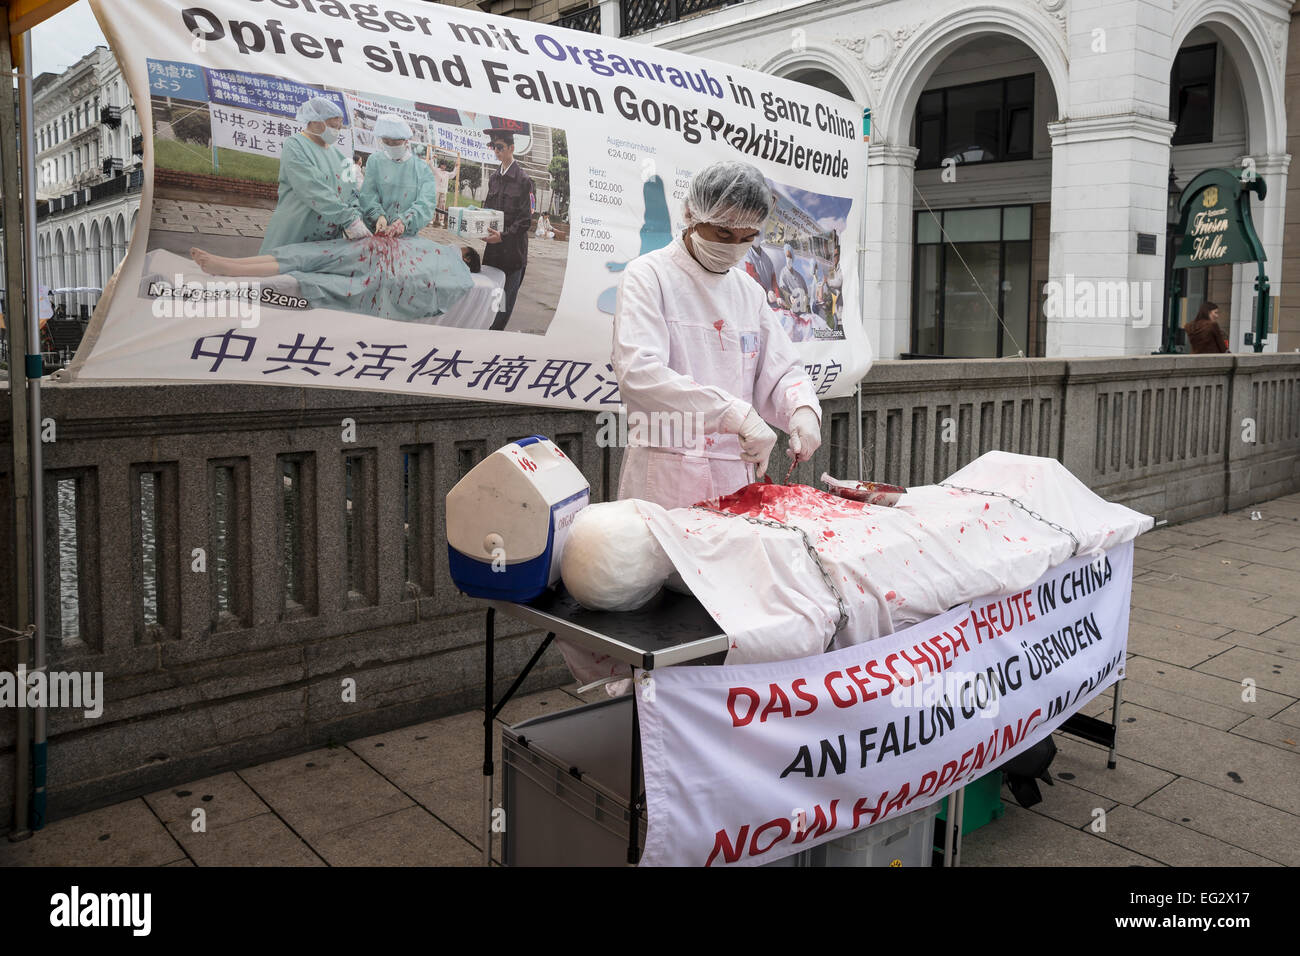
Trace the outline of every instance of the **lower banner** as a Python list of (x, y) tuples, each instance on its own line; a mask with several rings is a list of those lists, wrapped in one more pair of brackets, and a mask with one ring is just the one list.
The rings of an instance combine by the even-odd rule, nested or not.
[(1025, 591), (971, 602), (884, 638), (809, 658), (753, 665), (676, 667), (636, 674), (649, 824), (642, 865), (702, 866), (767, 863), (933, 803), (992, 770), (1039, 741), (1124, 674), (1133, 564), (1131, 541), (1100, 556), (1079, 557), (1052, 569)]

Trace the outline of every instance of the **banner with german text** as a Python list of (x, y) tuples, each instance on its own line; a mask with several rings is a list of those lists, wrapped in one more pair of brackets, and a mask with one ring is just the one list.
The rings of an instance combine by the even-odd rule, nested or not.
[[(862, 323), (858, 250), (867, 171), (860, 106), (799, 83), (643, 44), (413, 0), (353, 4), (326, 0), (91, 0), (140, 110), (144, 145), (142, 210), (130, 250), (101, 301), (67, 379), (254, 383), (351, 388), (598, 410), (620, 404), (610, 359), (617, 288), (627, 262), (670, 243), (683, 227), (682, 202), (693, 173), (718, 160), (743, 160), (761, 169), (779, 200), (743, 268), (761, 286), (822, 398), (848, 395), (871, 363)], [(397, 174), (373, 129), (384, 114), (395, 114), (410, 127), (412, 151), (402, 172), (409, 194), (393, 200), (383, 192)], [(343, 119), (322, 143), (306, 136), (298, 109), (318, 97)], [(494, 150), (513, 139), (514, 192), (488, 194), (504, 168)], [(401, 207), (401, 232), (389, 214)]]
[(928, 805), (989, 772), (1043, 738), (1124, 674), (1134, 548), (1130, 541), (1098, 557), (1079, 557), (1052, 569), (1025, 591), (969, 603), (889, 636), (822, 655), (777, 663), (713, 667), (672, 667), (638, 674), (637, 686), (648, 815), (643, 865), (719, 866), (765, 864)]

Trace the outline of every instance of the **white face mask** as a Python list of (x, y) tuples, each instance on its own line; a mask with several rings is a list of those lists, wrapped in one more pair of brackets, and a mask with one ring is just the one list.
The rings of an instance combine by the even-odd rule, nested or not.
[(754, 244), (754, 240), (741, 243), (725, 243), (703, 239), (697, 231), (691, 235), (692, 251), (697, 262), (708, 271), (720, 274), (724, 273), (741, 262), (746, 256)]
[(389, 158), (396, 162), (400, 162), (406, 159), (409, 153), (409, 143), (404, 143), (400, 145), (392, 145), (384, 144), (383, 147)]

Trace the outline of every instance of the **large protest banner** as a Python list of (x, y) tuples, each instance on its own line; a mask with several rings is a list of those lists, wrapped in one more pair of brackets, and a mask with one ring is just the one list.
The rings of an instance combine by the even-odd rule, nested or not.
[[(684, 225), (681, 202), (693, 173), (716, 160), (740, 159), (760, 168), (780, 200), (744, 268), (763, 288), (823, 398), (849, 394), (872, 358), (861, 318), (858, 248), (867, 169), (860, 106), (799, 83), (635, 43), (412, 0), (352, 4), (325, 0), (91, 0), (144, 118), (145, 180), (138, 231), (65, 378), (237, 382), (366, 389), (599, 410), (620, 403), (609, 359), (617, 287), (627, 261), (669, 243)], [(408, 120), (417, 157), (438, 178), (436, 214), (398, 239), (342, 238), (365, 201), (366, 167), (385, 160), (371, 131), (385, 111)], [(514, 135), (514, 160), (532, 183), (528, 202), (498, 214), (503, 231), (530, 235), (522, 267), (486, 255), (490, 214), (479, 212), (498, 164), (489, 147), (492, 129)], [(344, 111), (343, 126), (327, 146), (307, 148), (296, 110), (311, 96), (323, 96)], [(285, 230), (273, 222), (287, 205), (285, 181), (311, 184), (327, 201), (312, 200), (315, 218)], [(516, 301), (507, 309), (506, 277), (523, 269)], [(460, 182), (447, 186), (459, 160)]]
[(1133, 543), (1128, 541), (1099, 557), (1079, 557), (1049, 570), (1033, 586), (1021, 592), (962, 605), (892, 635), (823, 655), (775, 663), (714, 667), (673, 667), (637, 674), (649, 829), (641, 865), (705, 866), (766, 863), (928, 805), (989, 772), (1048, 735), (1077, 710), (1124, 675), (1133, 564)]

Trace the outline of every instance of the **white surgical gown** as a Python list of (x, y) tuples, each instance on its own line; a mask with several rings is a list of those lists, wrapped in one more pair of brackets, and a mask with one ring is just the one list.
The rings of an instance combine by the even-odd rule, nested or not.
[[(652, 501), (666, 508), (681, 507), (732, 492), (753, 480), (753, 467), (740, 460), (738, 429), (752, 406), (766, 422), (788, 432), (791, 413), (803, 405), (822, 415), (816, 395), (798, 354), (767, 302), (763, 288), (739, 267), (719, 276), (698, 265), (679, 236), (670, 245), (643, 255), (628, 265), (619, 291), (615, 317), (612, 362), (628, 414), (628, 439), (617, 496)], [(783, 456), (779, 447), (773, 452), (771, 469), (781, 474)]]

